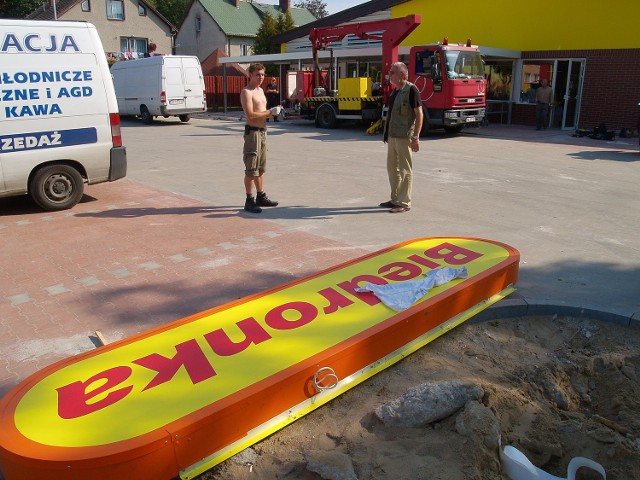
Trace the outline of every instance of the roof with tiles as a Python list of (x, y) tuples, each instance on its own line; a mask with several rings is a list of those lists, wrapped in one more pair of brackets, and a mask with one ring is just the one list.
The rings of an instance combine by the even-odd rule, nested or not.
[(219, 63), (219, 58), (228, 56), (218, 47), (214, 52), (205, 59), (201, 64), (202, 70), (204, 75), (222, 76), (226, 73), (227, 76), (243, 76), (247, 77), (248, 75), (247, 71), (237, 63), (228, 63), (224, 67)]
[(375, 12), (388, 9), (394, 6), (411, 1), (409, 0), (370, 0), (370, 1), (357, 5), (331, 15), (312, 21), (312, 23), (301, 24), (298, 28), (285, 32), (275, 37), (273, 41), (276, 43), (284, 43), (299, 38), (308, 36), (312, 28), (317, 28), (330, 27), (351, 21), (357, 18), (366, 16)]
[[(49, 2), (45, 3), (43, 2), (41, 6), (31, 13), (26, 17), (27, 19), (40, 20), (54, 20), (54, 12), (53, 8)], [(56, 13), (59, 18), (62, 15), (82, 0), (57, 0), (56, 3)]]
[[(279, 5), (273, 5), (265, 4), (249, 1), (240, 1), (237, 8), (234, 0), (199, 0), (203, 7), (218, 24), (227, 36), (241, 36), (254, 37), (261, 26), (264, 12), (270, 13), (273, 18), (277, 19), (278, 14), (282, 12)], [(295, 25), (300, 26), (314, 21), (316, 19), (307, 9), (291, 7), (291, 15)]]

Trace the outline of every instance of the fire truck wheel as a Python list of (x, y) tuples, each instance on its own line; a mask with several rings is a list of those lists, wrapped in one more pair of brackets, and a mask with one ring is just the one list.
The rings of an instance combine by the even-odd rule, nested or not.
[(316, 121), (317, 125), (321, 128), (330, 129), (335, 128), (337, 124), (336, 113), (332, 105), (328, 104), (325, 104), (320, 106), (316, 113)]
[(419, 136), (424, 137), (422, 136), (427, 136), (429, 129), (429, 119), (427, 110), (423, 106), (423, 121), (421, 130), (419, 134)]

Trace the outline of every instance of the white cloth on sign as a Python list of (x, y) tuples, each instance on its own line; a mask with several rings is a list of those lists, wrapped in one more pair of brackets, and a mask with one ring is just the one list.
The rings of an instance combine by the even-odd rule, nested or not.
[(383, 302), (387, 306), (399, 312), (408, 308), (425, 295), (431, 288), (445, 284), (454, 279), (459, 278), (465, 279), (468, 275), (466, 267), (457, 268), (445, 267), (431, 270), (425, 274), (425, 278), (382, 285), (367, 283), (362, 286), (355, 289), (356, 292), (371, 292)]

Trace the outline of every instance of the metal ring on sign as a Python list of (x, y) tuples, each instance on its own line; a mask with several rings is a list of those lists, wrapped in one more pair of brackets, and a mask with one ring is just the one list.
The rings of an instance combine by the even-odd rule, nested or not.
[[(322, 367), (314, 374), (313, 381), (313, 385), (315, 389), (319, 392), (325, 390), (334, 388), (338, 385), (339, 380), (334, 370), (330, 367)], [(328, 379), (332, 381), (327, 385), (321, 385), (321, 383)]]

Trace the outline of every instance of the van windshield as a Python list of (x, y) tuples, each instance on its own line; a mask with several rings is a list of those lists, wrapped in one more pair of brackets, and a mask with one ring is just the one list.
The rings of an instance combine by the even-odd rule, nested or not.
[(467, 51), (447, 49), (445, 53), (447, 74), (449, 79), (464, 78), (484, 78), (484, 69), (482, 59), (480, 53), (476, 51)]

